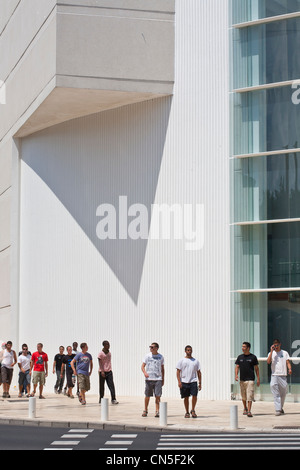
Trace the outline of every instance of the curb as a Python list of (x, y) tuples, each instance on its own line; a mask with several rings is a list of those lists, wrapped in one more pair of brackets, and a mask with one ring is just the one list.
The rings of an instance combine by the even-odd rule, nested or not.
[(264, 428), (250, 429), (242, 428), (234, 429), (223, 427), (218, 427), (210, 428), (206, 427), (188, 428), (171, 424), (166, 426), (152, 426), (136, 425), (132, 424), (128, 425), (120, 423), (100, 422), (57, 421), (53, 420), (35, 418), (35, 419), (26, 418), (22, 419), (18, 418), (0, 417), (0, 425), (29, 426), (51, 427), (64, 428), (75, 428), (118, 431), (137, 432), (187, 432), (195, 434), (200, 433), (213, 433), (217, 432), (228, 433), (251, 433), (255, 434), (260, 432), (265, 433), (281, 433), (286, 432), (300, 433), (300, 426), (296, 427), (288, 426), (279, 426), (275, 428)]

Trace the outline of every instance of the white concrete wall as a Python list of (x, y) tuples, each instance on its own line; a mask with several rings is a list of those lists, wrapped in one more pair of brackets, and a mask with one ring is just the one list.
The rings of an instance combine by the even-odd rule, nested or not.
[[(1, 0), (0, 5), (0, 325), (3, 338), (17, 341), (19, 326), (19, 210), (20, 194), (18, 138), (67, 120), (130, 103), (142, 101), (152, 96), (170, 94), (173, 86), (174, 34), (174, 0), (160, 0), (160, 10), (157, 2), (136, 0), (97, 1), (39, 0)], [(122, 43), (130, 53), (131, 65), (135, 64), (133, 76), (126, 74), (123, 65), (119, 71), (129, 84), (128, 90), (122, 79), (122, 92), (116, 84), (121, 76), (98, 75), (96, 70), (87, 70), (86, 57), (91, 64), (109, 63), (111, 44), (116, 43), (116, 31), (122, 38)], [(148, 80), (141, 80), (137, 90), (134, 84), (134, 75), (143, 64), (136, 55), (144, 59), (146, 49), (150, 58), (160, 56), (160, 42), (164, 43), (162, 58), (153, 65), (152, 73)], [(130, 49), (132, 38), (129, 34), (127, 23), (131, 24), (131, 33), (139, 35), (139, 46), (134, 51)], [(124, 50), (116, 49), (112, 65), (124, 59)], [(106, 40), (106, 46), (101, 57), (95, 44), (102, 44)], [(140, 32), (139, 20), (144, 26), (144, 39)], [(104, 16), (106, 29), (102, 28), (99, 22)], [(116, 16), (118, 25), (114, 25)], [(73, 67), (64, 67), (67, 63)], [(107, 37), (111, 32), (113, 37)], [(63, 88), (65, 93), (60, 93)]]
[[(67, 345), (74, 341), (87, 341), (95, 361), (102, 339), (110, 339), (117, 394), (143, 395), (144, 382), (140, 367), (150, 342), (157, 341), (166, 361), (166, 382), (164, 395), (178, 395), (175, 366), (187, 343), (191, 344), (202, 365), (203, 373), (202, 399), (230, 399), (230, 324), (229, 190), (228, 177), (229, 173), (228, 46), (227, 2), (218, 0), (178, 0), (176, 9), (175, 78), (174, 96), (132, 105), (89, 116), (58, 125), (23, 139), (21, 172), (20, 343), (27, 342), (32, 351), (41, 340), (52, 361), (60, 344)], [(99, 241), (96, 235), (96, 209), (100, 203), (117, 204), (120, 195), (128, 196), (128, 204), (143, 203), (149, 210), (152, 203), (205, 204), (204, 249), (187, 252), (184, 240), (121, 240)], [(96, 369), (92, 377), (93, 391), (98, 389)], [(55, 380), (51, 376), (46, 390), (51, 391)]]

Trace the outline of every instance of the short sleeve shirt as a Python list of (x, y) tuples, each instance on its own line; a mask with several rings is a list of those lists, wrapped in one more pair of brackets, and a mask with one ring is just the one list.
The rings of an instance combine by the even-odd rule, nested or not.
[(22, 354), (18, 357), (17, 362), (17, 363), (21, 365), (22, 368), (26, 371), (30, 369), (30, 367), (31, 355), (27, 355), (25, 356)]
[(286, 351), (282, 350), (278, 351), (280, 352), (273, 351), (272, 354), (272, 360), (271, 367), (272, 375), (281, 376), (287, 376), (287, 366), (286, 361), (290, 359), (289, 355)]
[(198, 378), (198, 376), (197, 371), (201, 370), (199, 361), (197, 359), (193, 358), (183, 358), (177, 362), (176, 369), (180, 370), (180, 377), (182, 382), (184, 383), (188, 383), (197, 382)]
[(69, 354), (64, 355), (63, 360), (63, 362), (66, 366), (66, 370), (72, 370), (71, 365), (72, 360), (73, 360), (76, 355), (73, 352), (70, 356)]
[(242, 354), (237, 357), (235, 364), (239, 366), (240, 372), (240, 380), (243, 381), (254, 381), (255, 379), (254, 367), (259, 364), (256, 356), (255, 355), (250, 353), (249, 355)]
[(34, 366), (33, 370), (39, 372), (44, 372), (45, 370), (45, 363), (48, 362), (48, 357), (46, 353), (43, 352), (39, 353), (38, 351), (32, 354), (32, 360), (34, 364)]
[(99, 363), (99, 372), (110, 372), (112, 368), (111, 361), (111, 354), (110, 352), (106, 354), (102, 351), (100, 351), (98, 355)]
[(90, 364), (92, 360), (92, 355), (87, 352), (85, 353), (78, 353), (74, 358), (77, 363), (76, 370), (77, 370), (77, 374), (89, 375), (89, 370)]
[(148, 353), (143, 361), (146, 365), (146, 371), (149, 376), (149, 377), (145, 379), (149, 381), (158, 380), (162, 380), (162, 367), (164, 364), (164, 358), (161, 354), (153, 355), (152, 353)]

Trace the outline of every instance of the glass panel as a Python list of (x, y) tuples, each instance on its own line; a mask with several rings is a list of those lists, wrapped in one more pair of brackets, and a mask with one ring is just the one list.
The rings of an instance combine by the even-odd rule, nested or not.
[(293, 154), (278, 155), (250, 158), (236, 159), (231, 161), (234, 191), (233, 198), (233, 209), (232, 222), (253, 221), (292, 218), (300, 218), (300, 153), (291, 153)]
[(300, 56), (299, 52), (300, 40), (300, 18), (295, 18), (251, 27), (233, 30), (233, 45), (234, 49), (233, 54), (234, 58), (233, 89), (291, 80), (297, 80), (300, 76)]
[(295, 12), (300, 11), (300, 0), (232, 0), (232, 20), (233, 24), (250, 21), (258, 19), (280, 15), (287, 14)]
[(300, 287), (300, 222), (292, 222), (290, 223), (282, 223), (236, 226), (232, 226), (232, 232), (234, 247), (233, 290), (293, 287)]
[(234, 380), (234, 360), (241, 352), (242, 342), (247, 341), (251, 343), (251, 352), (259, 358), (259, 362), (261, 383), (261, 387), (256, 389), (256, 399), (264, 398), (272, 400), (269, 384), (270, 380), (270, 368), (262, 358), (266, 359), (274, 339), (279, 339), (281, 342), (281, 347), (289, 353), (292, 363), (292, 376), (288, 378), (289, 388), (289, 394), (286, 398), (294, 401), (295, 394), (299, 394), (300, 384), (300, 361), (295, 359), (300, 357), (300, 290), (296, 292), (233, 294), (232, 300), (234, 305), (234, 315), (232, 323), (233, 327), (232, 334), (233, 341), (232, 346), (232, 392), (234, 396), (239, 395), (239, 386)]
[(275, 88), (242, 93), (232, 93), (233, 107), (233, 151), (235, 155), (296, 148), (300, 147), (300, 107), (298, 103), (294, 98), (294, 94), (299, 91), (289, 86)]

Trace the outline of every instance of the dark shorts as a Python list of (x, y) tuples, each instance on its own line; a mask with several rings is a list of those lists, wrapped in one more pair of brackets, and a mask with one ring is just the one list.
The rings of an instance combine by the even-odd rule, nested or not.
[(197, 382), (192, 382), (190, 383), (182, 383), (182, 387), (180, 389), (181, 398), (185, 398), (191, 396), (197, 396), (198, 394), (198, 386)]
[(67, 367), (66, 371), (67, 387), (69, 388), (74, 387), (73, 378), (73, 373), (72, 369), (68, 368)]
[(19, 374), (19, 378), (18, 382), (21, 387), (22, 385), (26, 388), (28, 384), (29, 386), (31, 381), (31, 376), (29, 372), (31, 372), (28, 370), (24, 373), (20, 371)]
[(148, 397), (152, 397), (153, 395), (159, 397), (162, 395), (162, 381), (160, 380), (153, 380), (155, 381), (150, 380), (146, 380), (145, 383), (145, 396)]
[(13, 369), (9, 369), (2, 365), (1, 370), (1, 375), (2, 383), (8, 384), (10, 385), (12, 380), (13, 374)]

